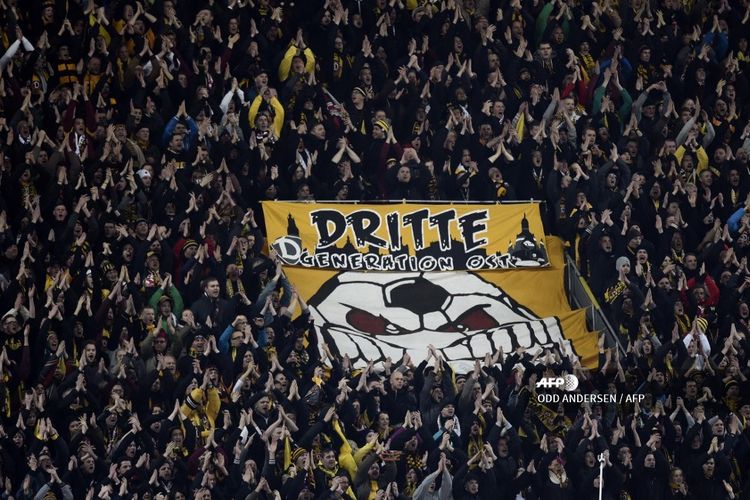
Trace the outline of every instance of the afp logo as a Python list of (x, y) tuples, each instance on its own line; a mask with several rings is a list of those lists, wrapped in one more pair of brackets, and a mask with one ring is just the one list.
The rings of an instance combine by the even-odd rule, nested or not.
[(576, 376), (571, 374), (567, 374), (561, 377), (544, 377), (536, 382), (536, 388), (545, 388), (549, 389), (554, 388), (561, 389), (567, 392), (571, 392), (576, 390), (579, 384), (579, 382)]

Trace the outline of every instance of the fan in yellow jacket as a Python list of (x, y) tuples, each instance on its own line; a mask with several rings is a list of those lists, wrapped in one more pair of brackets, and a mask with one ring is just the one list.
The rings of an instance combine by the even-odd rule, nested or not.
[(278, 73), (279, 81), (283, 82), (288, 79), (291, 73), (302, 75), (314, 73), (315, 69), (315, 56), (311, 49), (306, 46), (300, 29), (295, 40), (290, 45), (280, 63)]
[(221, 403), (218, 389), (212, 385), (205, 382), (203, 386), (199, 388), (193, 389), (181, 407), (182, 414), (188, 419), (200, 434), (201, 438), (205, 441), (211, 434), (215, 427), (215, 422), (218, 415)]
[[(252, 129), (257, 129), (258, 137), (265, 137), (269, 131), (273, 132), (276, 138), (280, 137), (283, 126), (285, 114), (284, 107), (278, 99), (275, 89), (266, 89), (264, 95), (258, 94), (254, 99), (249, 107), (248, 116), (249, 124)], [(273, 111), (272, 119), (267, 111), (259, 112), (264, 99), (265, 98)]]

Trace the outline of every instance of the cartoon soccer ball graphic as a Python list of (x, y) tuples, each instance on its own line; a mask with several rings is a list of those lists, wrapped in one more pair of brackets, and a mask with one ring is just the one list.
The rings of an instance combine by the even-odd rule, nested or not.
[(424, 359), (427, 344), (433, 344), (446, 359), (455, 363), (457, 368), (466, 367), (489, 352), (493, 353), (501, 347), (507, 354), (520, 346), (533, 353), (546, 346), (560, 344), (567, 353), (573, 352), (570, 343), (563, 336), (557, 318), (540, 318), (513, 300), (501, 289), (470, 272), (455, 271), (443, 273), (382, 273), (342, 272), (325, 283), (309, 302), (311, 313), (324, 341), (337, 348), (342, 356), (345, 352), (357, 366), (365, 365), (369, 360), (400, 359), (406, 351), (416, 363)]

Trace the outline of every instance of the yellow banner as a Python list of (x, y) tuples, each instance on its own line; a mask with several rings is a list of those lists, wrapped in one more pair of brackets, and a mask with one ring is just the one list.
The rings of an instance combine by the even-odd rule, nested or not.
[(430, 272), (435, 271), (467, 270), (474, 271), (548, 266), (549, 262), (538, 203), (502, 204), (376, 204), (298, 203), (273, 201), (262, 203), (269, 244), (286, 264), (307, 268), (364, 271)]
[(580, 357), (584, 366), (595, 368), (597, 361), (596, 334), (587, 329), (584, 310), (570, 310), (564, 288), (563, 245), (557, 237), (547, 237), (551, 266), (543, 269), (504, 272), (492, 271), (407, 272), (399, 273), (347, 271), (285, 267), (285, 273), (309, 306), (321, 339), (342, 355), (346, 353), (358, 365), (371, 360), (400, 359), (406, 351), (417, 363), (425, 358), (427, 344), (433, 344), (449, 361), (468, 367), (473, 361), (502, 348), (507, 354), (520, 346), (532, 352), (556, 345)]

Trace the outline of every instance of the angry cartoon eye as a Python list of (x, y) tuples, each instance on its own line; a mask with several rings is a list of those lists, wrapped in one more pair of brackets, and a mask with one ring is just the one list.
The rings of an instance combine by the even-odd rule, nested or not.
[(400, 333), (402, 331), (386, 319), (381, 316), (376, 316), (366, 311), (356, 308), (351, 308), (346, 315), (346, 321), (353, 327), (363, 332), (373, 335), (392, 335)]
[(461, 315), (453, 322), (447, 323), (438, 329), (438, 331), (445, 332), (476, 331), (496, 328), (500, 326), (498, 322), (486, 311), (484, 305), (476, 305)]

